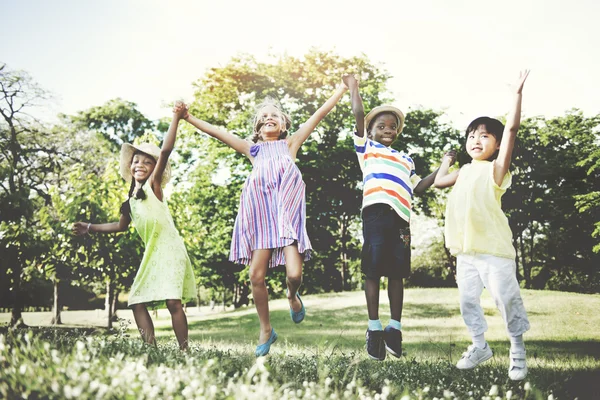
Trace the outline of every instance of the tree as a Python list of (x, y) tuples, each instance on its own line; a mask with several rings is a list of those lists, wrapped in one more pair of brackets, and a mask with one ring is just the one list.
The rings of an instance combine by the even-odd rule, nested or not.
[(148, 130), (152, 130), (156, 127), (154, 123), (145, 117), (137, 108), (137, 104), (120, 98), (109, 100), (105, 105), (92, 107), (86, 110), (78, 112), (77, 115), (69, 117), (65, 116), (62, 117), (70, 118), (72, 123), (81, 128), (97, 132), (105, 138), (112, 146), (113, 150), (118, 151), (123, 142), (133, 143), (136, 138), (140, 137)]
[(22, 323), (21, 315), (22, 299), (21, 291), (27, 265), (42, 250), (36, 240), (36, 212), (42, 205), (50, 202), (47, 184), (48, 177), (57, 170), (64, 155), (56, 145), (53, 132), (29, 114), (30, 110), (48, 100), (49, 96), (26, 72), (11, 70), (4, 63), (0, 67), (0, 114), (2, 118), (0, 122), (0, 258), (2, 262), (0, 269), (0, 280), (7, 283), (8, 289), (4, 293), (10, 292), (12, 298), (3, 300), (12, 303), (11, 326)]

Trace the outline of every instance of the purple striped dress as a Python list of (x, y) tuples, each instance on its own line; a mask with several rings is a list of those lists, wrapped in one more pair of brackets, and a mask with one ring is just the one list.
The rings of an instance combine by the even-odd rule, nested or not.
[(286, 139), (270, 142), (263, 142), (252, 146), (251, 154), (254, 158), (253, 170), (247, 179), (242, 190), (239, 210), (234, 227), (229, 260), (238, 264), (249, 265), (254, 249), (274, 249), (269, 264), (269, 268), (286, 264), (282, 248), (296, 242), (300, 253), (306, 262), (310, 257), (311, 245), (306, 230), (306, 217), (305, 186), (300, 171), (291, 157)]

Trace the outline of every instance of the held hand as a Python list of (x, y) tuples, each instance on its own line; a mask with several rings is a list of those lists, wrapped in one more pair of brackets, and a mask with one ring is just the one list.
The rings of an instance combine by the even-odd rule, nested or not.
[(445, 153), (443, 157), (443, 162), (448, 162), (449, 166), (451, 166), (455, 163), (456, 159), (456, 154), (457, 154), (455, 150), (450, 150)]
[(181, 101), (177, 101), (174, 106), (173, 108), (173, 112), (178, 118), (186, 120), (189, 116), (188, 109), (187, 105)]
[(90, 223), (81, 222), (77, 222), (72, 225), (72, 231), (74, 235), (81, 236), (87, 234), (89, 231), (89, 226), (92, 224)]
[(354, 75), (352, 74), (345, 74), (342, 76), (342, 80), (345, 86), (350, 90), (351, 90), (356, 87), (358, 87), (358, 81)]
[(523, 87), (526, 80), (530, 72), (530, 70), (526, 69), (521, 71), (520, 72), (519, 78), (515, 87), (515, 92), (518, 94), (522, 93)]

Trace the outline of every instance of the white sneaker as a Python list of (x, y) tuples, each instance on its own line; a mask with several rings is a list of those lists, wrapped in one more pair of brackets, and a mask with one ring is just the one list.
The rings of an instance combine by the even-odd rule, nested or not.
[(491, 358), (493, 354), (491, 349), (486, 342), (486, 348), (481, 349), (472, 344), (468, 348), (466, 352), (462, 354), (462, 358), (458, 362), (456, 365), (458, 369), (470, 369), (474, 368), (481, 363)]
[(523, 380), (527, 376), (528, 370), (526, 363), (526, 351), (518, 352), (514, 352), (510, 351), (510, 364), (508, 372), (509, 377), (511, 380), (518, 381)]

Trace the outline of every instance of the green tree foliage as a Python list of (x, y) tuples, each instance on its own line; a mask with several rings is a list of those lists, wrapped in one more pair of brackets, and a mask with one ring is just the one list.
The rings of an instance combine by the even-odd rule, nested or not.
[[(201, 118), (243, 137), (250, 137), (255, 107), (267, 96), (277, 98), (292, 118), (292, 132), (328, 99), (344, 73), (353, 72), (361, 79), (361, 94), (367, 110), (391, 100), (386, 94), (387, 73), (364, 56), (342, 58), (332, 53), (313, 50), (302, 58), (283, 56), (268, 62), (259, 62), (251, 56), (236, 57), (223, 67), (210, 69), (196, 84), (195, 100), (191, 105), (191, 112)], [(320, 124), (298, 153), (298, 164), (307, 187), (307, 228), (314, 249), (313, 260), (305, 268), (304, 280), (306, 290), (321, 291), (350, 289), (359, 282), (358, 260), (360, 248), (360, 208), (362, 200), (361, 183), (362, 179), (351, 136), (354, 124), (349, 99), (347, 95)], [(214, 141), (201, 136), (188, 134), (181, 140), (185, 162), (197, 171), (190, 174), (191, 190), (187, 185), (182, 192), (176, 187), (178, 203), (189, 212), (175, 212), (175, 219), (185, 218), (177, 224), (183, 232), (189, 225), (194, 231), (188, 234), (202, 237), (202, 250), (196, 253), (192, 246), (187, 245), (199, 264), (198, 276), (210, 277), (237, 271), (227, 261), (232, 228), (239, 202), (241, 186), (250, 169), (250, 165), (245, 158)], [(415, 157), (421, 174), (429, 174), (433, 160), (441, 158), (441, 143), (447, 143), (447, 134), (457, 136), (450, 128), (439, 121), (441, 114), (425, 108), (408, 113), (406, 131), (396, 145), (402, 150), (418, 151)], [(223, 187), (214, 187), (214, 176), (222, 174), (224, 169), (230, 174)], [(429, 214), (430, 195), (422, 201), (424, 211)], [(273, 289), (278, 292), (281, 285), (272, 281)], [(242, 282), (246, 276), (241, 270), (237, 275)], [(222, 281), (223, 286), (230, 284), (228, 278)]]
[(137, 108), (137, 104), (119, 98), (110, 100), (102, 106), (98, 106), (82, 111), (71, 117), (72, 122), (83, 129), (88, 129), (97, 132), (105, 138), (107, 142), (112, 144), (113, 150), (118, 151), (123, 142), (133, 143), (136, 138), (142, 136), (146, 130), (151, 130), (155, 128), (155, 124), (144, 116)]

